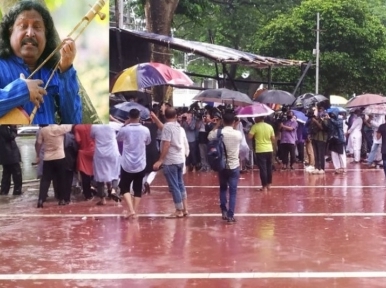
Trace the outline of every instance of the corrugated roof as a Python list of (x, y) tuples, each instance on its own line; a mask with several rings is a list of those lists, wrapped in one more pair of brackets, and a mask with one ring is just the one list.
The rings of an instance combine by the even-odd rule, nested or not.
[(178, 50), (203, 56), (213, 61), (221, 63), (231, 64), (235, 64), (259, 68), (294, 66), (299, 66), (306, 61), (284, 59), (262, 56), (251, 53), (238, 50), (219, 45), (195, 41), (191, 41), (173, 37), (140, 31), (110, 27), (110, 30), (117, 31), (117, 30), (124, 34), (126, 33), (149, 41), (156, 44), (166, 46)]

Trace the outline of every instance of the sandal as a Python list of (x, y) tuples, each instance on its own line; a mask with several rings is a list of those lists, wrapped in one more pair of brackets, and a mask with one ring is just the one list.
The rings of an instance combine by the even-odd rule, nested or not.
[(118, 193), (113, 192), (115, 193), (111, 193), (110, 196), (110, 198), (114, 200), (116, 202), (121, 202), (122, 201), (121, 198), (116, 194)]
[(179, 214), (176, 212), (173, 213), (168, 216), (165, 217), (168, 219), (172, 219), (183, 218), (184, 216), (184, 214)]
[(183, 213), (183, 217), (185, 217), (189, 216), (189, 212), (188, 211), (184, 211)]

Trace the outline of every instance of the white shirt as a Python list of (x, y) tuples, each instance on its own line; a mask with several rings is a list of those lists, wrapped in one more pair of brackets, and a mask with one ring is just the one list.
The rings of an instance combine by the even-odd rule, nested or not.
[(361, 133), (362, 125), (363, 125), (363, 121), (361, 117), (357, 116), (353, 122), (352, 125), (348, 131), (348, 133), (352, 134), (355, 133)]
[[(230, 126), (227, 126), (223, 128), (221, 132), (223, 136), (223, 141), (226, 149), (227, 159), (227, 165), (230, 169), (234, 169), (238, 167), (239, 167), (240, 162), (239, 161), (239, 157), (240, 145), (242, 140), (242, 136), (241, 132), (237, 130)], [(208, 136), (208, 140), (210, 141), (216, 139), (217, 135), (217, 129), (213, 131), (210, 131), (210, 132)]]
[(129, 173), (137, 173), (143, 171), (146, 167), (146, 145), (150, 145), (151, 139), (150, 132), (148, 128), (139, 123), (133, 123), (125, 126), (120, 129), (117, 135), (117, 140), (123, 142), (123, 147), (121, 159), (121, 165), (124, 170)]

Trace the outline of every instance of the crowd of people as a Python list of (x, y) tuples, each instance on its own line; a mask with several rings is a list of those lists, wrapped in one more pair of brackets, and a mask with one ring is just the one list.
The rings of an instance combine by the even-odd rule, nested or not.
[[(59, 205), (69, 205), (71, 198), (71, 192), (75, 182), (81, 183), (84, 198), (87, 202), (98, 196), (97, 205), (104, 206), (107, 198), (119, 202), (123, 200), (128, 206), (128, 218), (136, 218), (142, 195), (150, 192), (152, 180), (161, 168), (174, 202), (175, 210), (168, 218), (181, 218), (189, 215), (186, 189), (184, 183), (183, 174), (196, 170), (206, 173), (212, 170), (208, 162), (207, 142), (215, 139), (220, 128), (226, 156), (226, 168), (218, 172), (219, 176), (220, 207), (223, 219), (230, 223), (234, 223), (237, 188), (240, 173), (247, 171), (256, 164), (260, 174), (261, 186), (260, 190), (265, 192), (271, 189), (273, 170), (294, 170), (295, 165), (313, 174), (325, 174), (325, 162), (331, 160), (336, 174), (346, 173), (347, 163), (346, 152), (353, 155), (353, 164), (366, 161), (369, 168), (382, 161), (386, 155), (386, 145), (382, 143), (382, 137), (385, 133), (385, 116), (362, 115), (362, 109), (354, 109), (348, 116), (334, 109), (325, 111), (323, 107), (318, 107), (309, 114), (306, 122), (299, 122), (293, 110), (285, 110), (271, 116), (242, 119), (238, 118), (233, 109), (208, 107), (198, 110), (181, 111), (165, 104), (153, 106), (147, 120), (143, 119), (139, 110), (131, 109), (128, 114), (129, 119), (123, 124), (112, 117), (110, 124), (100, 125), (41, 125), (36, 137), (35, 148), (36, 152), (37, 176), (40, 180), (39, 194), (37, 207), (42, 208), (47, 199), (49, 187), (53, 184), (55, 195)], [(22, 175), (20, 165), (21, 158), (15, 139), (17, 135), (17, 127), (12, 125), (1, 125), (0, 130), (0, 164), (4, 166), (0, 194), (5, 195), (9, 194), (12, 175), (14, 184), (13, 195), (22, 195)]]

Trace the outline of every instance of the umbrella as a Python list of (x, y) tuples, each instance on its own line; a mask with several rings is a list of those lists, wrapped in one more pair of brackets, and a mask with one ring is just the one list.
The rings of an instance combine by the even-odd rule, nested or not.
[(238, 108), (236, 111), (237, 116), (246, 118), (249, 117), (258, 117), (267, 116), (275, 112), (274, 111), (266, 105), (262, 103), (260, 103), (256, 102), (251, 105), (243, 107)]
[(331, 105), (345, 105), (348, 101), (347, 99), (341, 96), (334, 95), (330, 95), (330, 101)]
[(110, 115), (122, 122), (126, 121), (129, 117), (129, 113), (132, 109), (136, 109), (140, 111), (140, 116), (141, 120), (145, 120), (150, 118), (150, 113), (149, 109), (148, 109), (142, 105), (135, 102), (125, 102), (118, 104), (110, 108)]
[(162, 85), (174, 85), (189, 86), (193, 84), (193, 82), (187, 75), (180, 71), (172, 68), (164, 64), (152, 62), (148, 63), (142, 63), (123, 70), (116, 80), (114, 84), (112, 89), (112, 93), (127, 91), (137, 91), (141, 90), (155, 86)]
[(203, 102), (212, 102), (219, 103), (230, 104), (238, 106), (245, 106), (253, 104), (253, 102), (248, 95), (245, 94), (238, 91), (235, 91), (224, 88), (218, 89), (208, 89), (201, 92), (195, 96), (192, 100), (202, 101)]
[(386, 98), (380, 95), (374, 94), (364, 94), (352, 98), (348, 101), (346, 106), (347, 108), (362, 107), (377, 104), (385, 103)]
[(303, 112), (295, 110), (292, 110), (292, 111), (296, 117), (298, 122), (302, 123), (306, 123), (308, 119), (308, 118)]
[(363, 112), (365, 114), (373, 114), (382, 115), (386, 115), (386, 104), (378, 104), (376, 105), (371, 105), (366, 107)]
[(322, 103), (323, 104), (319, 104), (326, 108), (328, 108), (330, 105), (328, 98), (322, 95), (317, 94), (317, 95), (310, 93), (306, 93), (298, 97), (293, 105), (295, 107), (302, 107), (306, 109), (308, 109), (318, 103)]
[(286, 105), (292, 105), (295, 100), (295, 98), (293, 95), (286, 91), (278, 90), (266, 90), (258, 96), (255, 100), (256, 101), (262, 103), (268, 103)]
[(345, 108), (338, 106), (331, 106), (330, 109), (337, 109), (338, 111), (338, 113), (347, 113), (347, 110)]

